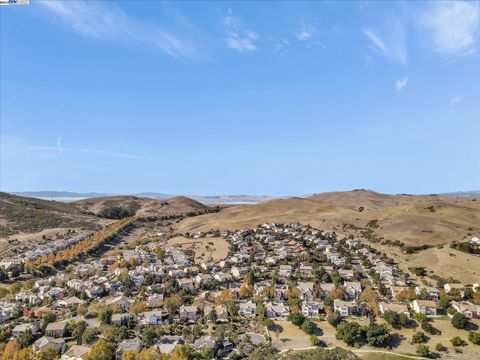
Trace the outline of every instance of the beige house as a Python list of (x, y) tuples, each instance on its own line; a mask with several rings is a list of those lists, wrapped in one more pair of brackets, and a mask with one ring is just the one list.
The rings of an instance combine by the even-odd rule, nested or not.
[(436, 316), (437, 314), (437, 306), (435, 302), (431, 300), (417, 300), (419, 299), (412, 301), (411, 306), (414, 312), (424, 314), (428, 316)]

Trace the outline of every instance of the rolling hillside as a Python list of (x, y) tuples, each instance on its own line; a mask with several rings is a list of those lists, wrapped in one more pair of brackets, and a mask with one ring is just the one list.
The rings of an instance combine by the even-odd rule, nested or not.
[(401, 241), (408, 245), (429, 244), (429, 245), (446, 244), (455, 241), (460, 241), (468, 236), (480, 233), (480, 202), (474, 199), (434, 196), (387, 195), (365, 190), (356, 190), (352, 191), (316, 194), (306, 198), (293, 198), (274, 200), (255, 205), (237, 206), (224, 209), (219, 213), (203, 215), (199, 217), (184, 220), (179, 225), (181, 230), (207, 230), (211, 228), (225, 228), (234, 229), (266, 222), (289, 222), (296, 221), (313, 225), (328, 230), (333, 230), (341, 233), (349, 228), (367, 228), (367, 223), (376, 236), (384, 239)]
[(13, 195), (1, 192), (0, 195), (0, 238), (4, 238), (11, 235), (26, 233), (34, 233), (45, 229), (62, 228), (96, 228), (100, 222), (99, 218), (95, 216), (89, 215), (76, 207), (63, 203)]
[(76, 201), (70, 204), (83, 211), (87, 211), (96, 214), (100, 214), (105, 208), (118, 207), (131, 211), (138, 215), (151, 215), (155, 214), (160, 215), (185, 214), (189, 212), (205, 211), (210, 208), (195, 200), (182, 196), (159, 200), (146, 197), (128, 196), (109, 196), (105, 197), (98, 197)]

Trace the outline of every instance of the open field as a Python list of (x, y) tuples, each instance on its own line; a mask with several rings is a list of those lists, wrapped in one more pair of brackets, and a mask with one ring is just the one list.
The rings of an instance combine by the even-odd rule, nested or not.
[(210, 262), (217, 262), (226, 258), (228, 254), (229, 246), (228, 242), (224, 239), (220, 237), (192, 239), (186, 238), (182, 236), (178, 236), (168, 240), (168, 244), (174, 245), (180, 249), (194, 251), (195, 253), (195, 263)]
[[(437, 343), (441, 343), (448, 348), (448, 353), (443, 355), (442, 358), (468, 359), (469, 360), (480, 359), (480, 346), (472, 344), (468, 340), (468, 331), (455, 329), (451, 324), (450, 318), (446, 317), (433, 318), (431, 323), (435, 329), (440, 330), (441, 334), (433, 335), (427, 333), (428, 339), (427, 344), (433, 352)], [(414, 332), (415, 332), (421, 329), (419, 327), (412, 329), (393, 330), (392, 332), (404, 337), (405, 339), (395, 350), (395, 352), (404, 353), (410, 353), (414, 354), (416, 350), (416, 344), (411, 344), (411, 339)], [(466, 341), (466, 345), (461, 347), (462, 353), (455, 353), (449, 339), (455, 336), (459, 336)], [(480, 319), (473, 319), (471, 321), (477, 329), (480, 325)]]

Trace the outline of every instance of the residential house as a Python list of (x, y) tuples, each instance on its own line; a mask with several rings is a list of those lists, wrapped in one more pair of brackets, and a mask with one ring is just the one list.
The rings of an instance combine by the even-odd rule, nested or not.
[(355, 301), (345, 301), (337, 299), (335, 299), (334, 302), (334, 311), (339, 313), (340, 315), (345, 317), (351, 315), (356, 314), (358, 311), (358, 307)]
[(61, 356), (61, 360), (82, 360), (84, 356), (88, 354), (90, 352), (91, 348), (87, 346), (78, 345), (74, 345), (69, 349)]
[(179, 315), (181, 320), (191, 322), (195, 321), (197, 314), (198, 310), (196, 306), (190, 306), (182, 305), (179, 310)]
[(407, 315), (408, 319), (410, 317), (410, 313), (406, 304), (392, 303), (381, 302), (379, 303), (379, 308), (380, 312), (382, 315), (386, 312), (392, 312)]
[(290, 313), (290, 309), (288, 305), (286, 305), (282, 302), (277, 303), (271, 302), (270, 302), (265, 305), (266, 317), (269, 318), (279, 318), (284, 319), (288, 317)]
[(69, 308), (75, 307), (80, 305), (85, 304), (85, 301), (78, 298), (79, 297), (74, 296), (70, 296), (62, 299), (57, 300), (56, 305), (60, 307)]
[(115, 360), (122, 360), (122, 356), (125, 351), (140, 351), (142, 348), (142, 342), (137, 338), (133, 339), (126, 339), (119, 343), (115, 355)]
[(314, 302), (304, 301), (302, 304), (302, 314), (306, 317), (317, 317), (319, 316), (319, 312), (322, 307), (322, 305), (318, 302)]
[(345, 281), (344, 284), (345, 289), (347, 293), (349, 299), (356, 299), (361, 294), (362, 290), (360, 282), (349, 282)]
[(216, 320), (216, 322), (228, 322), (228, 311), (226, 306), (222, 304), (215, 306)]
[(111, 323), (118, 326), (127, 325), (129, 321), (133, 320), (133, 315), (129, 313), (115, 313), (117, 314), (113, 314), (111, 318)]
[(437, 314), (437, 306), (435, 302), (431, 300), (421, 300), (415, 299), (411, 304), (412, 309), (417, 313), (421, 313), (426, 315), (429, 316), (436, 316)]
[(447, 283), (448, 284), (444, 284), (444, 289), (447, 294), (450, 294), (452, 290), (456, 290), (459, 291), (460, 295), (463, 297), (465, 289), (464, 285), (461, 284)]
[(66, 332), (67, 324), (68, 323), (65, 319), (64, 321), (54, 322), (48, 324), (45, 329), (45, 335), (49, 337), (57, 338), (61, 338), (65, 336), (67, 331)]
[(289, 276), (293, 274), (293, 269), (291, 265), (280, 265), (279, 268), (279, 275), (284, 276)]
[(160, 353), (168, 355), (173, 352), (174, 348), (178, 345), (181, 345), (185, 343), (184, 339), (180, 336), (177, 336), (165, 335), (161, 337), (159, 341), (155, 346), (160, 352)]
[(62, 339), (52, 338), (54, 337), (43, 336), (37, 340), (33, 343), (32, 347), (35, 352), (38, 352), (46, 348), (53, 348), (56, 353), (60, 353), (62, 349), (66, 346), (65, 341), (62, 337)]
[(254, 302), (250, 301), (247, 301), (249, 302), (239, 304), (239, 315), (243, 316), (244, 317), (251, 318), (256, 316), (256, 305)]
[(17, 338), (29, 330), (33, 334), (39, 333), (40, 327), (38, 322), (34, 322), (32, 323), (23, 323), (15, 326), (12, 331), (12, 337)]
[(461, 313), (467, 317), (468, 318), (479, 318), (480, 316), (480, 305), (476, 305), (471, 302), (467, 301), (462, 301), (458, 302), (456, 301), (452, 301), (451, 305), (457, 312)]
[(209, 349), (210, 350), (212, 354), (214, 354), (217, 348), (217, 341), (211, 336), (206, 335), (208, 336), (203, 336), (196, 340), (195, 340), (194, 344), (194, 348), (196, 351), (200, 351), (205, 348)]

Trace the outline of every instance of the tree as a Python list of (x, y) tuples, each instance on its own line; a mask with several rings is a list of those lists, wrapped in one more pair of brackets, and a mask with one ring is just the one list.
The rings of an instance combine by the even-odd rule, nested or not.
[(178, 310), (183, 303), (182, 298), (178, 295), (176, 294), (164, 299), (164, 305), (167, 309), (170, 315), (173, 316)]
[(436, 350), (437, 351), (442, 352), (447, 350), (447, 349), (443, 344), (439, 343), (437, 343), (435, 348)]
[(101, 308), (98, 314), (98, 319), (104, 324), (110, 324), (113, 312), (111, 309), (105, 308)]
[(403, 313), (398, 313), (391, 311), (385, 311), (383, 315), (384, 320), (390, 325), (394, 328), (398, 329), (407, 324), (409, 319), (407, 315)]
[(288, 320), (292, 322), (295, 325), (299, 327), (302, 325), (305, 320), (304, 314), (296, 312), (298, 313), (290, 313), (289, 317), (288, 315)]
[(37, 355), (37, 359), (35, 360), (54, 360), (58, 359), (57, 354), (54, 348), (50, 346), (50, 347), (43, 348)]
[(85, 360), (112, 360), (115, 354), (115, 345), (103, 339), (99, 339), (93, 346), (91, 350), (87, 356), (86, 355)]
[(480, 345), (480, 332), (475, 332), (471, 331), (470, 333), (469, 331), (469, 335), (468, 337), (469, 341), (473, 343), (473, 344)]
[(311, 335), (315, 333), (317, 327), (316, 326), (314, 322), (308, 319), (306, 319), (301, 326), (301, 328), (306, 334)]
[(457, 329), (463, 329), (467, 326), (468, 322), (468, 320), (465, 315), (462, 314), (457, 312), (457, 313), (454, 314), (451, 321), (453, 327)]
[(379, 347), (386, 347), (390, 341), (391, 337), (389, 328), (385, 324), (381, 325), (377, 324), (372, 324), (367, 327), (366, 336), (367, 341), (370, 346)]
[(265, 307), (260, 301), (256, 306), (256, 313), (257, 317), (260, 322), (264, 320), (265, 315), (265, 311), (266, 311)]
[(85, 331), (87, 328), (87, 324), (85, 321), (81, 320), (75, 324), (74, 330), (72, 331), (72, 335), (76, 338), (78, 346), (82, 344), (83, 335)]
[(427, 338), (425, 334), (421, 331), (416, 331), (412, 336), (412, 342), (415, 343), (423, 343), (427, 341)]
[(453, 346), (461, 346), (465, 345), (465, 342), (458, 336), (456, 336), (451, 339), (450, 340), (450, 341)]
[(42, 332), (44, 332), (48, 324), (55, 322), (56, 318), (56, 316), (55, 314), (50, 312), (47, 312), (43, 314), (41, 322), (41, 328)]
[(21, 345), (15, 340), (10, 340), (6, 345), (6, 346), (3, 352), (1, 360), (10, 360), (14, 358), (15, 354), (21, 350)]
[(30, 328), (27, 329), (27, 330), (20, 335), (17, 339), (17, 340), (22, 347), (23, 348), (27, 347), (30, 343), (32, 340), (32, 333)]
[(141, 337), (142, 342), (145, 347), (149, 347), (153, 345), (155, 341), (156, 334), (155, 331), (152, 326), (146, 326), (141, 333), (140, 337)]
[(430, 355), (430, 351), (428, 346), (423, 344), (419, 344), (421, 345), (418, 345), (416, 350), (417, 354), (423, 357), (429, 357)]
[(332, 314), (327, 317), (327, 321), (330, 322), (328, 323), (334, 327), (338, 327), (336, 326), (341, 323), (342, 319), (341, 315), (337, 312), (333, 312)]
[(336, 338), (345, 342), (347, 345), (352, 346), (355, 344), (360, 342), (362, 334), (362, 329), (360, 325), (356, 322), (341, 322), (337, 327)]
[(98, 330), (94, 328), (86, 328), (82, 335), (82, 345), (91, 344), (96, 338), (98, 334)]

